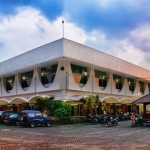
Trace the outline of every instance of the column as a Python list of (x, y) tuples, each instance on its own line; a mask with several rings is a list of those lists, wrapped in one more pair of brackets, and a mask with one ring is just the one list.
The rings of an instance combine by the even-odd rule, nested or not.
[(116, 115), (116, 107), (114, 102), (113, 105), (113, 115)]
[(110, 103), (106, 103), (106, 105), (108, 109), (108, 110), (107, 114), (110, 114)]
[(15, 111), (15, 104), (13, 104), (12, 112), (13, 111)]
[(143, 116), (146, 117), (146, 104), (144, 102), (143, 107)]
[(103, 114), (102, 109), (102, 102), (100, 102), (99, 105), (99, 115), (102, 115)]
[(3, 107), (3, 111), (6, 111), (7, 109), (7, 105), (5, 105), (1, 106)]
[(26, 102), (25, 105), (26, 110), (30, 109), (29, 108), (29, 104), (30, 103)]
[(126, 105), (125, 104), (121, 104), (121, 108), (123, 113), (125, 113), (125, 107)]
[(17, 108), (17, 112), (21, 112), (22, 108), (22, 104), (18, 104)]

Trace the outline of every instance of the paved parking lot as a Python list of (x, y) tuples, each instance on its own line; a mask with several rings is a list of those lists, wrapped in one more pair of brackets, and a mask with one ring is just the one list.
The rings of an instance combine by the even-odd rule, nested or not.
[(142, 150), (146, 150), (150, 149), (150, 127), (138, 127), (130, 128), (131, 121), (127, 121), (125, 122), (119, 122), (119, 127), (102, 127), (99, 125), (76, 125), (58, 126), (54, 125), (50, 127), (22, 128), (23, 127), (12, 126), (0, 125), (0, 150), (80, 150), (118, 150), (136, 150), (134, 149)]

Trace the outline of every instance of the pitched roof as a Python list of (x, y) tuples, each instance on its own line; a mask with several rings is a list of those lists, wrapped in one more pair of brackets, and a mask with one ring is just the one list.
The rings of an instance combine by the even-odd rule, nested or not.
[(133, 104), (146, 103), (150, 103), (150, 94), (148, 94), (134, 101)]

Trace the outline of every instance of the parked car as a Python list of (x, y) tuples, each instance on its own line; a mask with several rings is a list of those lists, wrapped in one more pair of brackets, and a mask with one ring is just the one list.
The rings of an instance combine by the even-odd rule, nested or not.
[(38, 126), (44, 126), (42, 125), (49, 127), (51, 126), (51, 119), (48, 117), (44, 117), (40, 111), (34, 110), (23, 110), (21, 113), (20, 118), (20, 122), (18, 122), (18, 125), (20, 125), (24, 127), (29, 126), (33, 128), (33, 127)]
[(11, 115), (15, 114), (17, 112), (7, 111), (1, 111), (0, 116), (0, 123), (4, 123), (5, 117), (9, 117)]
[(5, 123), (8, 125), (17, 125), (17, 124), (20, 120), (20, 113), (15, 113), (9, 116), (10, 117), (5, 117), (4, 122)]
[(4, 122), (3, 121), (3, 118), (2, 120), (3, 116), (3, 112), (5, 111), (0, 111), (0, 123)]

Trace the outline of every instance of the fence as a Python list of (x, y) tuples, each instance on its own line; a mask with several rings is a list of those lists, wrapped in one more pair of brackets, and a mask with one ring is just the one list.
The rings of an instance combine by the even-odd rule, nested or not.
[(52, 124), (81, 124), (85, 123), (85, 116), (75, 116), (61, 117), (56, 117), (52, 116), (51, 118), (52, 122)]

